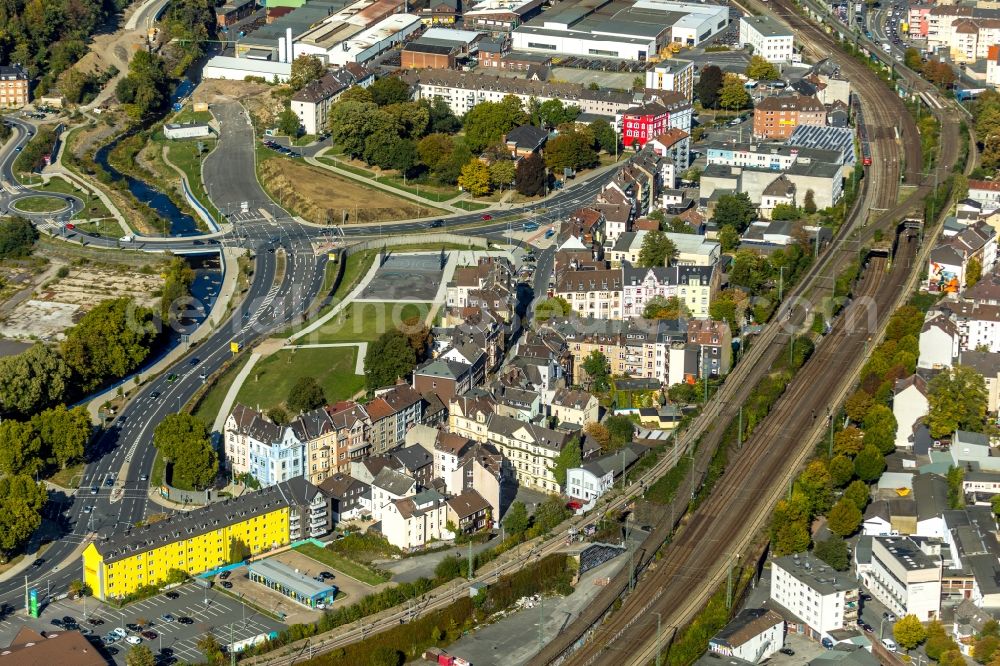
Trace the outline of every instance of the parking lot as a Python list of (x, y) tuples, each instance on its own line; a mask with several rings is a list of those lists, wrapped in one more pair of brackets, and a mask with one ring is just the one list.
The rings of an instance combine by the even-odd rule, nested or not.
[[(121, 612), (93, 599), (86, 599), (86, 613), (83, 601), (62, 600), (46, 606), (38, 619), (28, 618), (20, 610), (0, 622), (0, 641), (8, 645), (19, 629), (26, 625), (36, 630), (51, 633), (61, 631), (52, 621), (70, 617), (89, 632), (95, 642), (119, 626), (131, 636), (137, 635), (126, 626), (146, 621), (147, 630), (155, 633), (155, 637), (140, 639), (156, 654), (166, 654), (182, 662), (200, 663), (204, 657), (196, 648), (197, 640), (207, 632), (214, 634), (222, 645), (285, 628), (282, 624), (216, 589), (205, 589), (193, 584), (187, 584), (172, 591), (173, 600), (163, 593), (155, 597), (129, 604)], [(108, 648), (102, 645), (101, 650), (119, 664), (125, 664), (125, 657), (131, 645), (124, 640), (118, 640)], [(169, 613), (175, 620), (169, 623), (160, 618)], [(189, 618), (191, 622), (181, 623), (180, 618)], [(158, 662), (163, 664), (174, 663), (169, 659)], [(103, 622), (95, 625), (90, 620)]]

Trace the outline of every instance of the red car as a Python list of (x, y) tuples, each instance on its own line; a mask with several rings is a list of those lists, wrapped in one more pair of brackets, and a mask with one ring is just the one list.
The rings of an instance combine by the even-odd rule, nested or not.
[(488, 214), (485, 214), (481, 216), (483, 221), (488, 221), (492, 220), (492, 215)]
[(157, 633), (151, 630), (141, 631), (141, 636), (149, 640), (154, 640), (158, 637)]
[(75, 225), (70, 223), (66, 223), (65, 228), (68, 230), (73, 230), (75, 229)]

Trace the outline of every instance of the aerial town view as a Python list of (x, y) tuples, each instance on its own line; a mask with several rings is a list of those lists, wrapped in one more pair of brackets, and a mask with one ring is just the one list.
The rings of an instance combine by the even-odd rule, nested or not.
[(1000, 666), (1000, 1), (988, 0), (6, 0), (0, 3), (0, 666), (433, 666)]

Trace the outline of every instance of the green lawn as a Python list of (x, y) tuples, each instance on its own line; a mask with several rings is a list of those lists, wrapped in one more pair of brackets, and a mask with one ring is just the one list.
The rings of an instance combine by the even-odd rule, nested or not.
[[(36, 186), (32, 188), (43, 192), (58, 193), (77, 196), (85, 202), (85, 208), (74, 216), (73, 220), (104, 218), (113, 218), (112, 214), (100, 199), (100, 198), (86, 190), (79, 188), (73, 183), (59, 177), (53, 176), (47, 183)], [(120, 225), (113, 221), (114, 233), (119, 233), (121, 230)]]
[(315, 135), (305, 134), (292, 140), (292, 145), (297, 146), (305, 146), (315, 141), (317, 137)]
[(79, 487), (85, 466), (82, 462), (75, 465), (72, 465), (64, 469), (60, 469), (50, 476), (47, 480), (61, 487), (70, 489)]
[[(167, 141), (168, 151), (168, 157), (171, 163), (180, 168), (185, 174), (190, 189), (195, 198), (206, 208), (217, 222), (219, 219), (219, 213), (208, 196), (202, 180), (201, 169), (201, 162), (209, 153), (215, 145), (215, 139), (204, 139), (196, 140)], [(198, 149), (199, 140), (204, 146), (206, 151), (199, 156)]]
[(374, 586), (387, 582), (389, 578), (363, 565), (348, 559), (328, 549), (319, 547), (311, 543), (306, 543), (294, 548), (300, 553), (364, 583)]
[(352, 397), (364, 388), (365, 376), (355, 374), (357, 347), (335, 348), (282, 350), (258, 361), (243, 384), (237, 396), (238, 401), (249, 406), (265, 410), (283, 403), (295, 382), (302, 377), (313, 376), (323, 388), (326, 400), (330, 403)]
[(28, 212), (52, 212), (65, 210), (69, 205), (65, 200), (44, 196), (34, 196), (14, 201), (13, 208)]
[(197, 112), (193, 111), (193, 106), (185, 106), (182, 110), (174, 115), (169, 122), (174, 123), (207, 123), (212, 120), (212, 116), (210, 112), (206, 111)]
[(225, 396), (236, 377), (251, 355), (245, 353), (242, 358), (224, 371), (212, 385), (198, 404), (192, 415), (201, 420), (211, 427), (222, 406)]
[(461, 200), (454, 203), (453, 206), (469, 211), (475, 211), (485, 209), (491, 207), (492, 204), (474, 202), (472, 201)]
[(109, 219), (100, 219), (95, 222), (79, 222), (75, 223), (76, 229), (85, 232), (111, 238), (120, 237), (122, 233), (122, 229), (119, 223), (114, 218)]
[(298, 340), (298, 344), (333, 343), (363, 341), (373, 341), (386, 331), (398, 326), (404, 321), (418, 315), (422, 320), (431, 309), (431, 303), (356, 302), (348, 305), (344, 310), (318, 329)]
[(438, 202), (448, 201), (459, 195), (457, 188), (425, 184), (404, 183), (401, 177), (393, 175), (381, 175), (376, 178), (373, 171), (344, 162), (338, 159), (326, 156), (316, 158), (321, 162), (334, 166), (359, 176), (367, 180), (374, 180), (400, 190), (405, 191), (431, 201)]

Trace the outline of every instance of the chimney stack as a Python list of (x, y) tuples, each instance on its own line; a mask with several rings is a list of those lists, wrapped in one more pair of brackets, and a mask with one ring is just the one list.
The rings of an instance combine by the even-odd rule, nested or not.
[(290, 27), (286, 29), (287, 60), (288, 64), (294, 61), (294, 44), (292, 34), (292, 30)]

